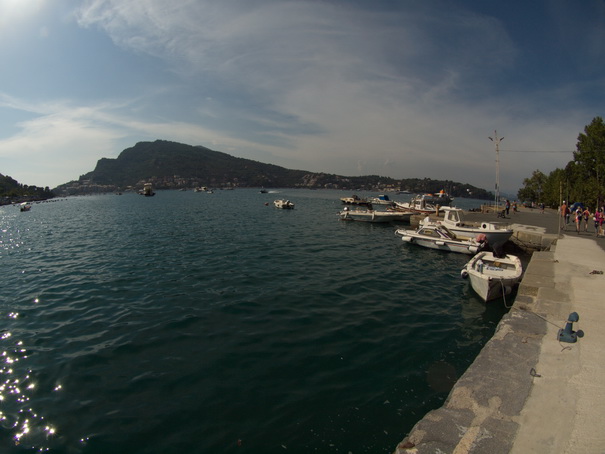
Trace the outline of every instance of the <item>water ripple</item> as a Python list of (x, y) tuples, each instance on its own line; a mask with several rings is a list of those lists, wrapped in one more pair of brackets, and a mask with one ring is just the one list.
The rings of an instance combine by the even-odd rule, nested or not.
[(462, 373), (494, 329), (504, 310), (483, 305), (471, 295), (458, 273), (467, 258), (408, 246), (393, 234), (394, 227), (340, 222), (336, 216), (340, 194), (332, 191), (294, 191), (281, 194), (297, 203), (294, 211), (275, 210), (263, 194), (248, 189), (211, 194), (160, 192), (152, 200), (132, 194), (75, 198), (52, 204), (40, 204), (24, 215), (10, 207), (0, 208), (0, 258), (3, 268), (0, 308), (3, 359), (0, 377), (0, 451), (9, 452), (47, 451), (58, 453), (282, 452), (284, 447), (293, 452), (389, 452), (418, 419), (445, 399), (448, 383), (443, 374)]

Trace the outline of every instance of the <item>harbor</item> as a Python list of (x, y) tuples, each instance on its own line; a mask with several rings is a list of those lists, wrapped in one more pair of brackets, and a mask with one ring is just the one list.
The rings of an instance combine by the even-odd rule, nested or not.
[[(605, 369), (602, 359), (602, 347), (605, 335), (598, 325), (605, 317), (600, 297), (605, 291), (605, 278), (603, 274), (605, 259), (605, 238), (596, 238), (592, 225), (577, 233), (574, 224), (560, 226), (557, 210), (523, 209), (506, 217), (516, 231), (512, 241), (519, 245), (531, 244), (536, 246), (510, 310), (501, 320), (494, 334), (468, 369), (456, 382), (443, 406), (426, 414), (396, 447), (395, 454), (452, 453), (565, 453), (569, 452), (602, 453), (605, 448), (602, 418), (605, 405), (605, 385), (602, 379)], [(486, 213), (468, 213), (472, 220), (486, 220)]]

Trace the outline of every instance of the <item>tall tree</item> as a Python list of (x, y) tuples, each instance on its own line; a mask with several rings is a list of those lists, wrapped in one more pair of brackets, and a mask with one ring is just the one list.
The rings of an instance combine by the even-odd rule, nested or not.
[(543, 202), (547, 205), (553, 207), (558, 206), (563, 198), (563, 195), (568, 193), (568, 183), (564, 170), (556, 168), (546, 178), (543, 188)]
[(523, 180), (524, 187), (518, 191), (518, 195), (519, 199), (524, 200), (528, 200), (535, 201), (539, 203), (543, 201), (542, 196), (545, 184), (547, 180), (546, 175), (539, 170), (535, 170), (532, 174), (531, 178), (527, 178)]
[(574, 180), (577, 189), (580, 193), (576, 195), (588, 204), (596, 203), (600, 207), (603, 201), (603, 180), (605, 180), (605, 124), (602, 118), (598, 116), (593, 119), (591, 123), (584, 128), (584, 133), (580, 133), (578, 137), (576, 146), (577, 150), (573, 153), (576, 166), (576, 174)]

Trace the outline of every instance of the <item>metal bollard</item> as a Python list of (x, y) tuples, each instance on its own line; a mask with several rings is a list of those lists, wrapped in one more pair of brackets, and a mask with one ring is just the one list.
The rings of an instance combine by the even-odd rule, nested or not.
[(558, 330), (558, 340), (561, 342), (574, 343), (578, 340), (576, 339), (584, 336), (583, 330), (573, 331), (573, 323), (579, 321), (579, 315), (575, 312), (569, 313), (567, 324), (566, 322), (565, 328)]

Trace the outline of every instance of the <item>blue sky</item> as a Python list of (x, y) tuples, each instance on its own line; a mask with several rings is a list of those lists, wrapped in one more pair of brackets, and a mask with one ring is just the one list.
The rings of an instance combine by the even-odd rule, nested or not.
[(137, 142), (162, 139), (203, 146), (235, 156), (297, 169), (352, 175), (376, 174), (398, 178), (450, 179), (493, 190), (496, 172), (494, 143), (488, 139), (496, 129), (500, 138), (500, 178), (502, 191), (515, 192), (535, 168), (547, 173), (570, 162), (578, 135), (595, 116), (605, 116), (605, 1), (464, 1), (194, 0), (0, 0), (0, 172), (25, 184), (55, 187), (94, 169), (98, 158), (114, 158)]

